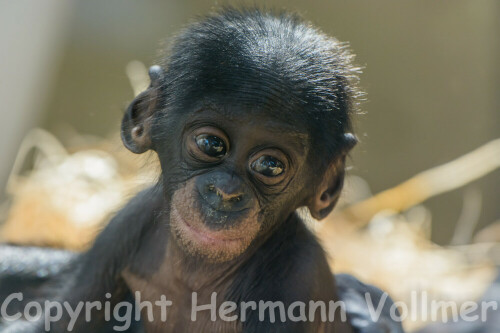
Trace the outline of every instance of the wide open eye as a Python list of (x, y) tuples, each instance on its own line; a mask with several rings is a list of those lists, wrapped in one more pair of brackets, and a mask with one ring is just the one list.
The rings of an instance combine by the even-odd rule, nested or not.
[(224, 140), (218, 136), (207, 134), (200, 134), (195, 137), (195, 141), (200, 151), (207, 155), (211, 157), (218, 158), (222, 157), (226, 154), (227, 150), (226, 144)]
[(252, 170), (258, 173), (267, 177), (276, 177), (280, 175), (284, 172), (285, 166), (281, 161), (274, 157), (267, 155), (262, 155), (251, 163)]

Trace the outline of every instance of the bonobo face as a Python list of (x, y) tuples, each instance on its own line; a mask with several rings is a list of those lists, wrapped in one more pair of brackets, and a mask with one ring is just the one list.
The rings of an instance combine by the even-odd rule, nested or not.
[(242, 13), (231, 11), (224, 14), (216, 14), (190, 26), (176, 37), (163, 65), (150, 68), (151, 86), (136, 97), (127, 110), (122, 121), (122, 138), (126, 147), (135, 153), (142, 153), (151, 149), (158, 153), (162, 168), (163, 187), (172, 231), (176, 241), (189, 253), (216, 261), (225, 261), (236, 257), (249, 248), (250, 244), (264, 241), (272, 229), (279, 226), (298, 206), (307, 205), (313, 217), (322, 219), (331, 211), (338, 199), (343, 182), (345, 156), (356, 140), (348, 131), (350, 127), (349, 115), (356, 89), (351, 83), (357, 71), (351, 64), (352, 57), (343, 45), (291, 16), (275, 16), (254, 11)]
[[(299, 181), (307, 153), (308, 137), (304, 129), (281, 120), (268, 117), (262, 112), (223, 108), (208, 108), (202, 107), (186, 116), (177, 115), (168, 137), (161, 140), (166, 143), (163, 152), (162, 166), (166, 179), (170, 175), (181, 180), (173, 187), (171, 183), (165, 186), (177, 188), (171, 193), (170, 212), (170, 223), (175, 239), (186, 251), (213, 261), (227, 261), (243, 253), (252, 242), (264, 235), (279, 221), (283, 221), (304, 199), (300, 191), (304, 184)], [(178, 142), (180, 146), (172, 147), (171, 142)], [(175, 124), (184, 123), (183, 127)]]

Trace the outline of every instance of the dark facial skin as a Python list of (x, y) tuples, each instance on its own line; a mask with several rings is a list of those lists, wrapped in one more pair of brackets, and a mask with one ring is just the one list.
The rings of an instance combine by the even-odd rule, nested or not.
[[(260, 238), (269, 232), (275, 221), (286, 219), (305, 198), (295, 195), (304, 190), (307, 168), (304, 164), (307, 156), (308, 136), (304, 129), (281, 122), (258, 111), (250, 112), (231, 110), (226, 112), (211, 108), (201, 108), (192, 113), (182, 121), (186, 126), (168, 133), (180, 133), (180, 138), (175, 139), (165, 138), (165, 142), (182, 142), (176, 151), (166, 154), (170, 146), (159, 148), (168, 159), (161, 160), (162, 168), (168, 172), (186, 175), (179, 182), (171, 197), (170, 221), (175, 241), (181, 245), (186, 252), (218, 262), (229, 260), (241, 255), (256, 238)], [(178, 160), (171, 159), (174, 152), (178, 156)]]

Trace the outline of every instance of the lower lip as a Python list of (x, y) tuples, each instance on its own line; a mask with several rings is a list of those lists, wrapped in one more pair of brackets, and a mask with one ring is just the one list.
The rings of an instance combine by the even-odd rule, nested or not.
[(202, 231), (194, 227), (182, 218), (178, 211), (175, 211), (176, 214), (180, 221), (185, 227), (186, 230), (201, 242), (206, 243), (212, 244), (219, 243), (223, 243), (227, 244), (240, 241), (242, 238), (225, 238), (208, 231)]

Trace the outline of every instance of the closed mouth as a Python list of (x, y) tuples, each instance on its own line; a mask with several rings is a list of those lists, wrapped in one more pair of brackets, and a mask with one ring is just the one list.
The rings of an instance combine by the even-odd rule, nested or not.
[(184, 219), (180, 213), (174, 207), (173, 213), (177, 218), (181, 225), (179, 226), (186, 232), (193, 236), (197, 240), (202, 243), (213, 244), (219, 244), (223, 243), (227, 244), (233, 242), (238, 242), (242, 240), (242, 237), (232, 237), (225, 235), (225, 231), (213, 231), (205, 227), (201, 226), (196, 226), (189, 222)]

